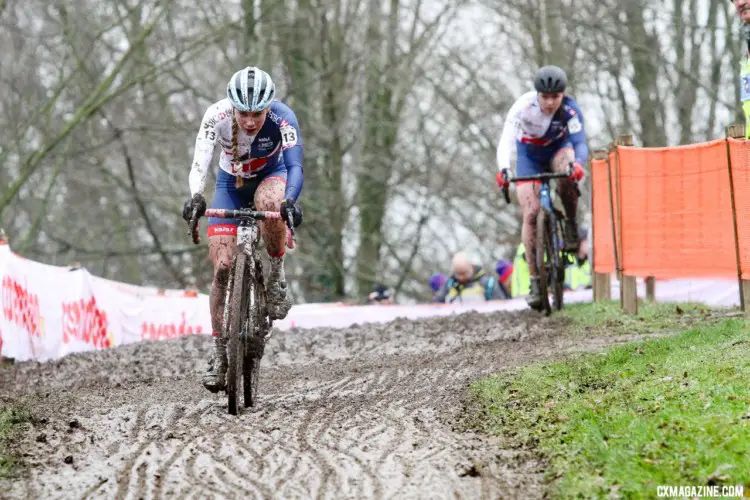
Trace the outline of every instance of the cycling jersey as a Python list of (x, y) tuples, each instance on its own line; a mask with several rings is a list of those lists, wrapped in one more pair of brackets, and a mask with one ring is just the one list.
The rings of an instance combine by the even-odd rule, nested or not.
[(238, 163), (234, 162), (232, 143), (232, 104), (226, 98), (211, 105), (205, 113), (196, 139), (194, 157), (189, 178), (191, 195), (204, 192), (206, 179), (216, 142), (221, 146), (219, 165), (222, 170), (229, 174), (247, 179), (262, 177), (271, 172), (286, 168), (287, 178), (285, 197), (296, 200), (300, 193), (303, 183), (302, 158), (302, 139), (295, 114), (289, 107), (278, 101), (273, 101), (264, 124), (255, 136), (249, 136), (238, 126)]
[(541, 173), (557, 151), (566, 147), (573, 147), (576, 161), (582, 165), (586, 163), (588, 156), (588, 148), (586, 144), (583, 116), (575, 100), (569, 96), (564, 96), (559, 110), (551, 115), (545, 114), (540, 107), (537, 92), (532, 91), (522, 95), (513, 105), (507, 115), (496, 153), (498, 166), (501, 171), (510, 167), (512, 154), (515, 148), (517, 152), (517, 175), (529, 175), (533, 173)]

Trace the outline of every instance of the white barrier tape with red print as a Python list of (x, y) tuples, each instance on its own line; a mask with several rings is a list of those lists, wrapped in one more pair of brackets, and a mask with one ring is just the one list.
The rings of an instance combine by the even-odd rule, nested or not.
[[(0, 245), (0, 281), (2, 285), (2, 313), (0, 317), (0, 355), (16, 359), (45, 361), (59, 358), (69, 353), (95, 350), (147, 340), (164, 340), (192, 334), (209, 334), (211, 330), (207, 294), (187, 296), (184, 290), (162, 290), (125, 284), (93, 276), (86, 270), (52, 266), (31, 261), (12, 253), (8, 245)], [(274, 322), (274, 327), (284, 330), (292, 328), (335, 327), (345, 328), (354, 324), (387, 322), (399, 318), (413, 319), (434, 316), (444, 316), (473, 310), (481, 313), (527, 309), (525, 299), (462, 304), (383, 305), (351, 306), (340, 303), (294, 305), (286, 319)], [(657, 282), (656, 295), (658, 300), (681, 301), (698, 301), (714, 306), (730, 306), (740, 304), (736, 282), (720, 280), (676, 280), (669, 282)], [(565, 303), (590, 301), (592, 297), (590, 290), (565, 293)], [(616, 281), (613, 285), (613, 298), (619, 290)], [(645, 291), (641, 283), (638, 294), (644, 297)]]
[(2, 313), (0, 317), (0, 354), (19, 360), (37, 360), (42, 361), (59, 358), (69, 353), (100, 349), (145, 340), (160, 340), (184, 335), (210, 332), (207, 296), (185, 297), (185, 291), (168, 290), (161, 294), (158, 289), (128, 285), (92, 276), (87, 270), (46, 265), (28, 260), (12, 253), (8, 245), (0, 245), (0, 282), (2, 286)]

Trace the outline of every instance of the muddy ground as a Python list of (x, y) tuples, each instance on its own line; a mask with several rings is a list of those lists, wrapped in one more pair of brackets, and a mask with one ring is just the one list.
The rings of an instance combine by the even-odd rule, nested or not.
[(457, 316), (332, 329), (276, 331), (263, 358), (260, 406), (237, 417), (227, 415), (226, 396), (209, 394), (199, 384), (211, 338), (194, 336), (171, 341), (141, 343), (101, 352), (73, 355), (49, 364), (21, 363), (0, 370), (0, 404), (25, 401), (35, 417), (13, 449), (23, 462), (17, 478), (0, 480), (0, 498), (459, 498), (542, 497), (542, 466), (526, 455), (502, 450), (494, 440), (461, 432), (455, 428), (468, 382), (493, 371), (574, 350), (594, 348), (619, 341), (616, 337), (584, 339), (566, 333), (565, 320), (524, 313), (466, 314)]

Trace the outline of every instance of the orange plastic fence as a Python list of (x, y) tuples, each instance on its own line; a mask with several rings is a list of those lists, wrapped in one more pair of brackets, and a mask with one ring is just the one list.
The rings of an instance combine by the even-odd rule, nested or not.
[(743, 279), (750, 279), (750, 162), (750, 143), (745, 140), (738, 140), (730, 138), (728, 140), (733, 177), (738, 234), (740, 261)]
[[(593, 227), (593, 234), (594, 272), (601, 273), (614, 273), (616, 269), (613, 235), (613, 226), (616, 222), (612, 215), (612, 207), (609, 194), (609, 174), (606, 160), (592, 159), (591, 168)], [(609, 153), (610, 164), (614, 165), (614, 153)], [(615, 201), (615, 214), (617, 209), (616, 200)]]
[(614, 271), (614, 256), (612, 238), (612, 224), (622, 223), (616, 234), (621, 267), (624, 274), (631, 276), (653, 276), (660, 279), (699, 277), (737, 277), (737, 267), (728, 160), (731, 160), (738, 225), (738, 238), (742, 276), (750, 280), (750, 183), (750, 142), (743, 140), (723, 139), (706, 143), (668, 148), (642, 148), (617, 146), (616, 160), (610, 158), (615, 209), (614, 217), (610, 211), (606, 161), (592, 160), (592, 180), (594, 223), (594, 271), (607, 273)]

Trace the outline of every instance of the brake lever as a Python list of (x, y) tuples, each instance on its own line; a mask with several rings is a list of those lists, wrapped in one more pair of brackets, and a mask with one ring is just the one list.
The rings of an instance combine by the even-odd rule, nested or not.
[(189, 226), (189, 234), (192, 238), (194, 244), (200, 244), (200, 236), (198, 230), (198, 220), (199, 220), (197, 207), (194, 207), (191, 218), (188, 224)]
[[(574, 164), (573, 162), (569, 162), (569, 176), (570, 178), (573, 174), (575, 170)], [(575, 188), (576, 193), (579, 198), (581, 197), (581, 192), (579, 188), (578, 182), (574, 182)]]
[(293, 209), (289, 208), (287, 208), (287, 224), (290, 230), (293, 237), (295, 233), (294, 229), (293, 220)]
[(507, 204), (510, 204), (511, 202), (509, 194), (509, 187), (506, 185), (504, 185), (502, 189), (503, 193), (505, 199)]

